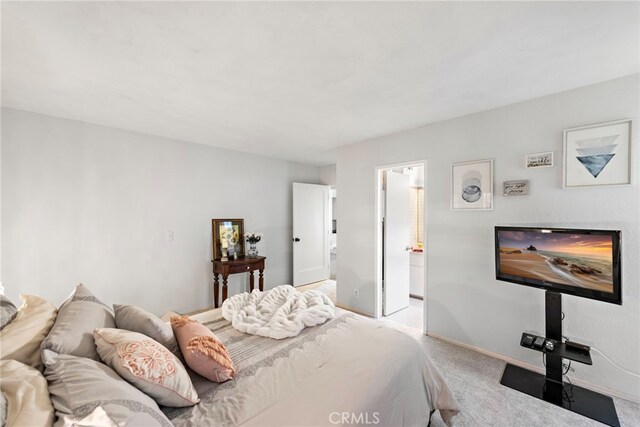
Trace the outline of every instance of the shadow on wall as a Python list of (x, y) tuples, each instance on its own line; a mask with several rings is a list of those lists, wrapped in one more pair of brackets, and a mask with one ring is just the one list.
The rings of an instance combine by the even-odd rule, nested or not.
[[(371, 297), (370, 306), (375, 306), (374, 295), (370, 292), (376, 283), (372, 282), (365, 282), (363, 277), (358, 272), (352, 269), (346, 273), (348, 273), (350, 277), (356, 276), (356, 281), (361, 284), (355, 289), (349, 290), (350, 294), (346, 295), (339, 299), (339, 303), (344, 307), (366, 316), (374, 317), (374, 313), (365, 311), (361, 308), (365, 302), (363, 298)], [(336, 280), (336, 292), (339, 294), (340, 287), (338, 282)]]
[[(434, 330), (433, 332), (442, 335), (454, 337), (455, 340), (468, 343), (471, 342), (468, 334), (464, 330), (456, 319), (456, 316), (444, 306), (437, 301), (430, 299), (428, 301), (428, 310), (427, 315), (432, 318), (438, 318), (438, 324), (447, 325), (447, 331)], [(432, 322), (427, 324), (431, 326)]]

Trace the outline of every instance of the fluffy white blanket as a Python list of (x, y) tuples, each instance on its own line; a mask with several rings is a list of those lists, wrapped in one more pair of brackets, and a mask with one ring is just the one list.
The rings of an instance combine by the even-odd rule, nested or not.
[(263, 292), (256, 289), (249, 293), (245, 292), (228, 298), (222, 305), (222, 315), (236, 329), (245, 333), (277, 339), (281, 339), (298, 335), (305, 327), (319, 325), (335, 316), (335, 308), (333, 302), (323, 293), (315, 291), (300, 292), (290, 285), (283, 285)]

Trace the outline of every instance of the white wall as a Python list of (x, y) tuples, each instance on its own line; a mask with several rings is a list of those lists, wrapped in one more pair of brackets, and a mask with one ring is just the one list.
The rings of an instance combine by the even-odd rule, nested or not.
[(337, 184), (336, 169), (336, 165), (330, 165), (326, 166), (320, 167), (320, 179), (321, 183), (325, 185), (329, 185), (333, 186)]
[[(495, 281), (493, 230), (495, 225), (532, 225), (619, 229), (623, 231), (623, 305), (619, 306), (570, 296), (564, 296), (564, 334), (597, 347), (619, 364), (635, 372), (640, 372), (640, 262), (640, 198), (638, 184), (638, 141), (640, 74), (464, 117), (344, 147), (340, 151), (337, 165), (338, 187), (340, 191), (338, 248), (338, 303), (374, 314), (375, 268), (375, 232), (374, 215), (376, 166), (428, 158), (427, 189), (427, 235), (428, 331), (433, 333), (542, 367), (540, 354), (520, 347), (519, 338), (523, 330), (544, 331), (544, 294), (541, 290)], [(562, 129), (622, 118), (634, 118), (633, 186), (566, 190), (561, 188)], [(495, 158), (494, 211), (454, 212), (450, 210), (451, 163), (485, 158)], [(576, 366), (576, 377), (640, 398), (640, 381), (618, 371), (598, 355), (594, 355), (594, 367)], [(500, 196), (501, 182), (512, 179), (531, 179), (531, 196), (507, 198)], [(557, 166), (548, 169), (528, 170), (524, 167), (525, 154), (554, 150)], [(353, 296), (354, 289), (359, 289), (359, 299)]]
[[(10, 297), (16, 301), (19, 293), (39, 294), (58, 304), (69, 294), (75, 284), (82, 282), (106, 303), (136, 303), (160, 315), (168, 310), (188, 311), (212, 305), (211, 240), (211, 218), (245, 218), (245, 231), (262, 231), (266, 235), (257, 248), (267, 257), (265, 277), (267, 287), (291, 282), (291, 190), (293, 181), (319, 183), (319, 168), (264, 157), (19, 111), (3, 109), (2, 148), (2, 280)], [(239, 291), (246, 275), (236, 275), (230, 282), (230, 294)], [(166, 231), (174, 231), (174, 241), (166, 241)]]
[[(2, 114), (0, 114), (0, 293), (4, 294), (5, 290), (2, 281), (2, 243), (1, 245), (2, 239), (2, 140), (1, 136), (2, 122)], [(0, 88), (1, 90), (1, 83)]]

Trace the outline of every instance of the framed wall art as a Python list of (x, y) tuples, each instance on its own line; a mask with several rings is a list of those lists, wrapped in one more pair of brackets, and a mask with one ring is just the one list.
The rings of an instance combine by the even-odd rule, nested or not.
[(503, 181), (503, 196), (520, 196), (529, 194), (529, 188), (530, 184), (529, 180), (514, 180), (510, 181)]
[(489, 210), (493, 209), (493, 159), (456, 163), (452, 164), (452, 193), (451, 210)]
[(226, 247), (229, 258), (233, 258), (234, 253), (239, 257), (244, 256), (244, 230), (243, 219), (212, 219), (213, 254), (213, 260), (222, 258), (222, 248)]
[(631, 184), (631, 120), (627, 119), (573, 128), (564, 130), (563, 173), (563, 188), (574, 188), (600, 186), (625, 185)]
[(528, 154), (526, 157), (526, 169), (540, 168), (553, 167), (554, 163), (554, 152), (543, 152), (539, 153)]

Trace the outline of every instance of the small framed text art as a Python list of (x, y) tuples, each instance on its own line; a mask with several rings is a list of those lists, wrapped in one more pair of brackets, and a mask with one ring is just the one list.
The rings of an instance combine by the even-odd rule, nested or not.
[(528, 154), (526, 157), (526, 169), (536, 168), (540, 168), (553, 167), (554, 163), (554, 152), (545, 152), (541, 153)]
[(598, 186), (627, 185), (631, 184), (631, 119), (589, 125), (564, 130), (563, 175), (563, 188), (574, 188)]
[(456, 163), (452, 164), (452, 193), (451, 210), (489, 210), (493, 209), (493, 159)]
[(503, 182), (503, 196), (512, 196), (529, 195), (529, 180), (514, 180), (512, 181), (507, 181)]
[(231, 259), (244, 256), (244, 234), (243, 219), (212, 219), (213, 255), (214, 260), (223, 258), (223, 251)]

